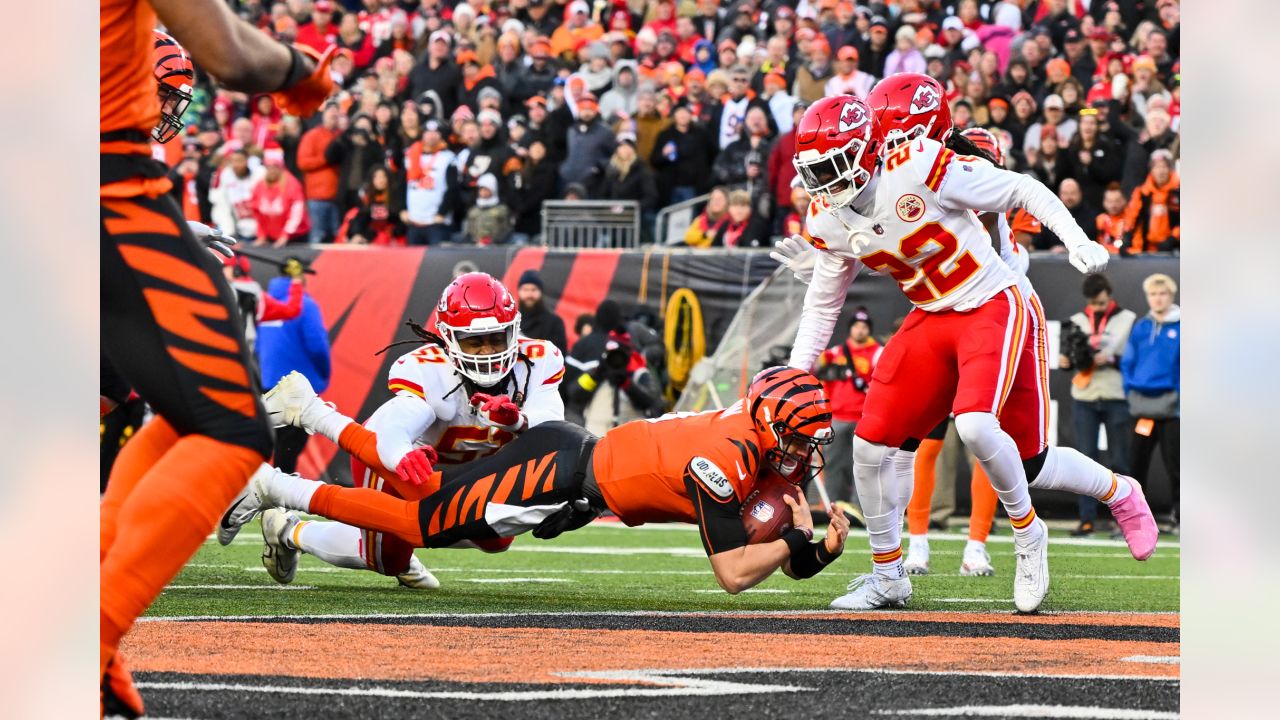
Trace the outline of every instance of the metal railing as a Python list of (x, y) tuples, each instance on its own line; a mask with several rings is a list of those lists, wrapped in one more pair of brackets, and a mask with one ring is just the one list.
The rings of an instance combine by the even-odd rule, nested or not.
[(667, 206), (658, 212), (656, 216), (654, 232), (655, 236), (654, 241), (656, 246), (681, 244), (684, 239), (684, 235), (697, 213), (710, 196), (709, 193)]
[(636, 201), (590, 200), (560, 201), (544, 201), (542, 208), (542, 243), (548, 247), (566, 249), (601, 248), (634, 249), (640, 246), (640, 207)]

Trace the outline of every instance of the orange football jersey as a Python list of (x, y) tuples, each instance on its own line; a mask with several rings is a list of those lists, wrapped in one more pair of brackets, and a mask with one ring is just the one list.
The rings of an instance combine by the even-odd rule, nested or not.
[(697, 517), (685, 480), (689, 478), (706, 486), (711, 497), (721, 502), (742, 502), (750, 492), (762, 459), (761, 443), (752, 419), (740, 400), (726, 409), (695, 413), (672, 413), (656, 419), (634, 421), (609, 431), (599, 441), (594, 451), (593, 466), (596, 481), (609, 508), (627, 525), (637, 525), (648, 522), (697, 522)]
[(156, 13), (145, 0), (100, 0), (100, 133), (122, 130), (136, 130), (149, 134), (159, 119), (160, 111), (153, 65), (154, 29), (156, 25)]

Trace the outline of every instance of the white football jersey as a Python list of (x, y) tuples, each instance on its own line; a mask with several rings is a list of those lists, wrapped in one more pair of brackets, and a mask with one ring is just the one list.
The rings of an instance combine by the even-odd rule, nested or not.
[(829, 339), (859, 265), (893, 277), (913, 304), (923, 311), (968, 310), (978, 307), (1007, 288), (1019, 284), (1019, 276), (993, 247), (991, 237), (974, 212), (1003, 212), (1023, 206), (1071, 244), (1089, 241), (1053, 193), (1030, 177), (996, 168), (981, 157), (959, 156), (933, 140), (919, 137), (890, 151), (868, 186), (850, 206), (833, 209), (820, 198), (811, 202), (805, 226), (813, 245), (819, 250), (790, 361), (791, 366), (809, 370)]
[[(371, 417), (367, 424), (379, 437), (379, 453), (385, 460), (396, 460), (400, 452), (384, 453), (383, 435), (391, 440), (393, 431), (413, 427), (413, 443), (432, 445), (439, 455), (438, 466), (462, 464), (493, 453), (515, 437), (511, 432), (485, 424), (470, 405), (470, 394), (453, 368), (444, 349), (434, 344), (426, 344), (400, 357), (389, 370), (388, 387), (396, 396)], [(530, 428), (548, 420), (564, 420), (563, 403), (559, 394), (559, 385), (564, 373), (564, 361), (560, 352), (551, 342), (519, 337), (520, 355), (504, 386), (486, 390), (491, 395), (507, 394), (520, 406)]]

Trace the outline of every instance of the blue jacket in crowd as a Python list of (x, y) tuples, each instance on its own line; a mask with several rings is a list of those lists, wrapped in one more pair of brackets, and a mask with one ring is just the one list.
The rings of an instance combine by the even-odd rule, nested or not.
[[(323, 393), (329, 382), (331, 370), (329, 340), (320, 308), (309, 294), (304, 293), (302, 312), (297, 318), (285, 321), (272, 321), (261, 323), (258, 327), (256, 348), (264, 386), (269, 388), (290, 371), (296, 370), (308, 378), (317, 393)], [(269, 282), (268, 291), (271, 296), (282, 301), (288, 300), (290, 279), (285, 277), (276, 277)]]
[(1135, 390), (1145, 395), (1157, 395), (1173, 390), (1180, 390), (1180, 308), (1175, 304), (1167, 312), (1163, 321), (1157, 321), (1149, 314), (1138, 320), (1133, 327), (1120, 363), (1125, 391)]

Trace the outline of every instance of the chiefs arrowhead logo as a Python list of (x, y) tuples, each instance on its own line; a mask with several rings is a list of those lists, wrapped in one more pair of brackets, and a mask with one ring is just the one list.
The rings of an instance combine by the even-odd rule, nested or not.
[(925, 205), (923, 199), (917, 195), (913, 194), (905, 194), (898, 199), (896, 206), (897, 215), (905, 222), (913, 222), (920, 219), (923, 215), (925, 211)]
[(860, 103), (848, 102), (842, 108), (839, 121), (839, 131), (843, 133), (857, 129), (866, 123), (867, 119), (867, 115), (865, 109)]
[(916, 90), (912, 99), (909, 110), (910, 114), (917, 115), (936, 110), (940, 107), (940, 95), (934, 87), (926, 84), (922, 84)]

